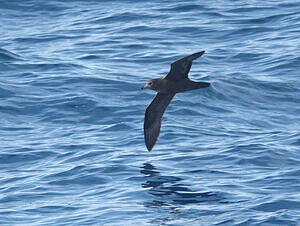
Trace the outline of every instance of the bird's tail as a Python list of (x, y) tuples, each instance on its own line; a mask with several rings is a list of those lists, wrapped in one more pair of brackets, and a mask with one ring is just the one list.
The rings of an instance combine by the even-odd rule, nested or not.
[(184, 84), (181, 84), (179, 89), (181, 89), (177, 91), (179, 92), (183, 92), (196, 89), (202, 88), (206, 88), (210, 86), (210, 83), (206, 82), (196, 82), (189, 80)]
[(197, 84), (194, 84), (198, 87), (196, 88), (206, 88), (210, 86), (210, 83), (206, 82), (194, 82)]

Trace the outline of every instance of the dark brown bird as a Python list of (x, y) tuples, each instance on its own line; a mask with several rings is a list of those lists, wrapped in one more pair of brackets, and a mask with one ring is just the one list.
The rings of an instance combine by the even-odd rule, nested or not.
[(196, 82), (192, 81), (188, 78), (188, 74), (192, 65), (192, 61), (196, 59), (205, 53), (205, 50), (188, 56), (171, 63), (171, 68), (169, 72), (166, 77), (156, 79), (152, 79), (148, 81), (141, 89), (151, 89), (157, 92), (157, 94), (151, 103), (147, 108), (145, 113), (144, 126), (144, 133), (145, 143), (148, 150), (151, 151), (156, 142), (160, 132), (161, 123), (162, 117), (165, 111), (175, 94), (178, 93), (190, 90), (209, 87), (211, 83), (203, 82)]

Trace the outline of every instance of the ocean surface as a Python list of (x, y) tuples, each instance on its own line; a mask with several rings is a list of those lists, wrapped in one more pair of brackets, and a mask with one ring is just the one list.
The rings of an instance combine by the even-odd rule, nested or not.
[[(132, 1), (126, 0), (104, 1), (39, 1), (1, 0), (0, 7), (0, 225), (259, 225), (300, 225), (300, 4), (299, 0), (275, 1), (230, 1), (226, 0), (210, 1), (193, 0), (189, 1)], [(180, 58), (203, 50), (207, 52), (194, 62), (190, 74), (191, 80), (211, 82), (211, 87), (177, 94), (164, 115), (160, 136), (153, 150), (149, 153), (144, 145), (143, 125), (145, 109), (156, 94), (150, 90), (140, 90), (147, 80), (166, 75), (172, 62)]]

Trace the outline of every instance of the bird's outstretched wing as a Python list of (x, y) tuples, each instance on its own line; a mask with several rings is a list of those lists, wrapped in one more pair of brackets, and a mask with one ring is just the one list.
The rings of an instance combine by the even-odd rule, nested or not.
[(145, 143), (148, 150), (151, 151), (156, 142), (160, 132), (161, 123), (162, 117), (165, 111), (172, 99), (175, 95), (175, 93), (163, 94), (165, 93), (157, 93), (156, 97), (155, 97), (151, 103), (147, 108), (145, 113), (144, 126), (144, 133)]
[(180, 59), (172, 63), (171, 62), (171, 67), (170, 71), (166, 77), (166, 79), (171, 80), (178, 80), (183, 79), (188, 77), (188, 74), (192, 65), (192, 61), (196, 59), (205, 53), (205, 51), (200, 51), (202, 52), (195, 53), (193, 54)]

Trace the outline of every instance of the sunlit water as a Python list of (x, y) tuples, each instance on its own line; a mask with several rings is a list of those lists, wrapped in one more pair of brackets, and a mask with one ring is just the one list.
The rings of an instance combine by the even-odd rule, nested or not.
[[(236, 225), (297, 225), (300, 221), (299, 175), (300, 135), (300, 1), (278, 1), (122, 1), (0, 1), (0, 157), (0, 225)], [(205, 54), (194, 62), (190, 75), (193, 80), (212, 82), (210, 88), (177, 94), (164, 115), (160, 138), (150, 154), (145, 147), (143, 135), (144, 111), (154, 96), (154, 92), (139, 90), (148, 79), (163, 76), (168, 72), (171, 62), (189, 54), (206, 49)]]

